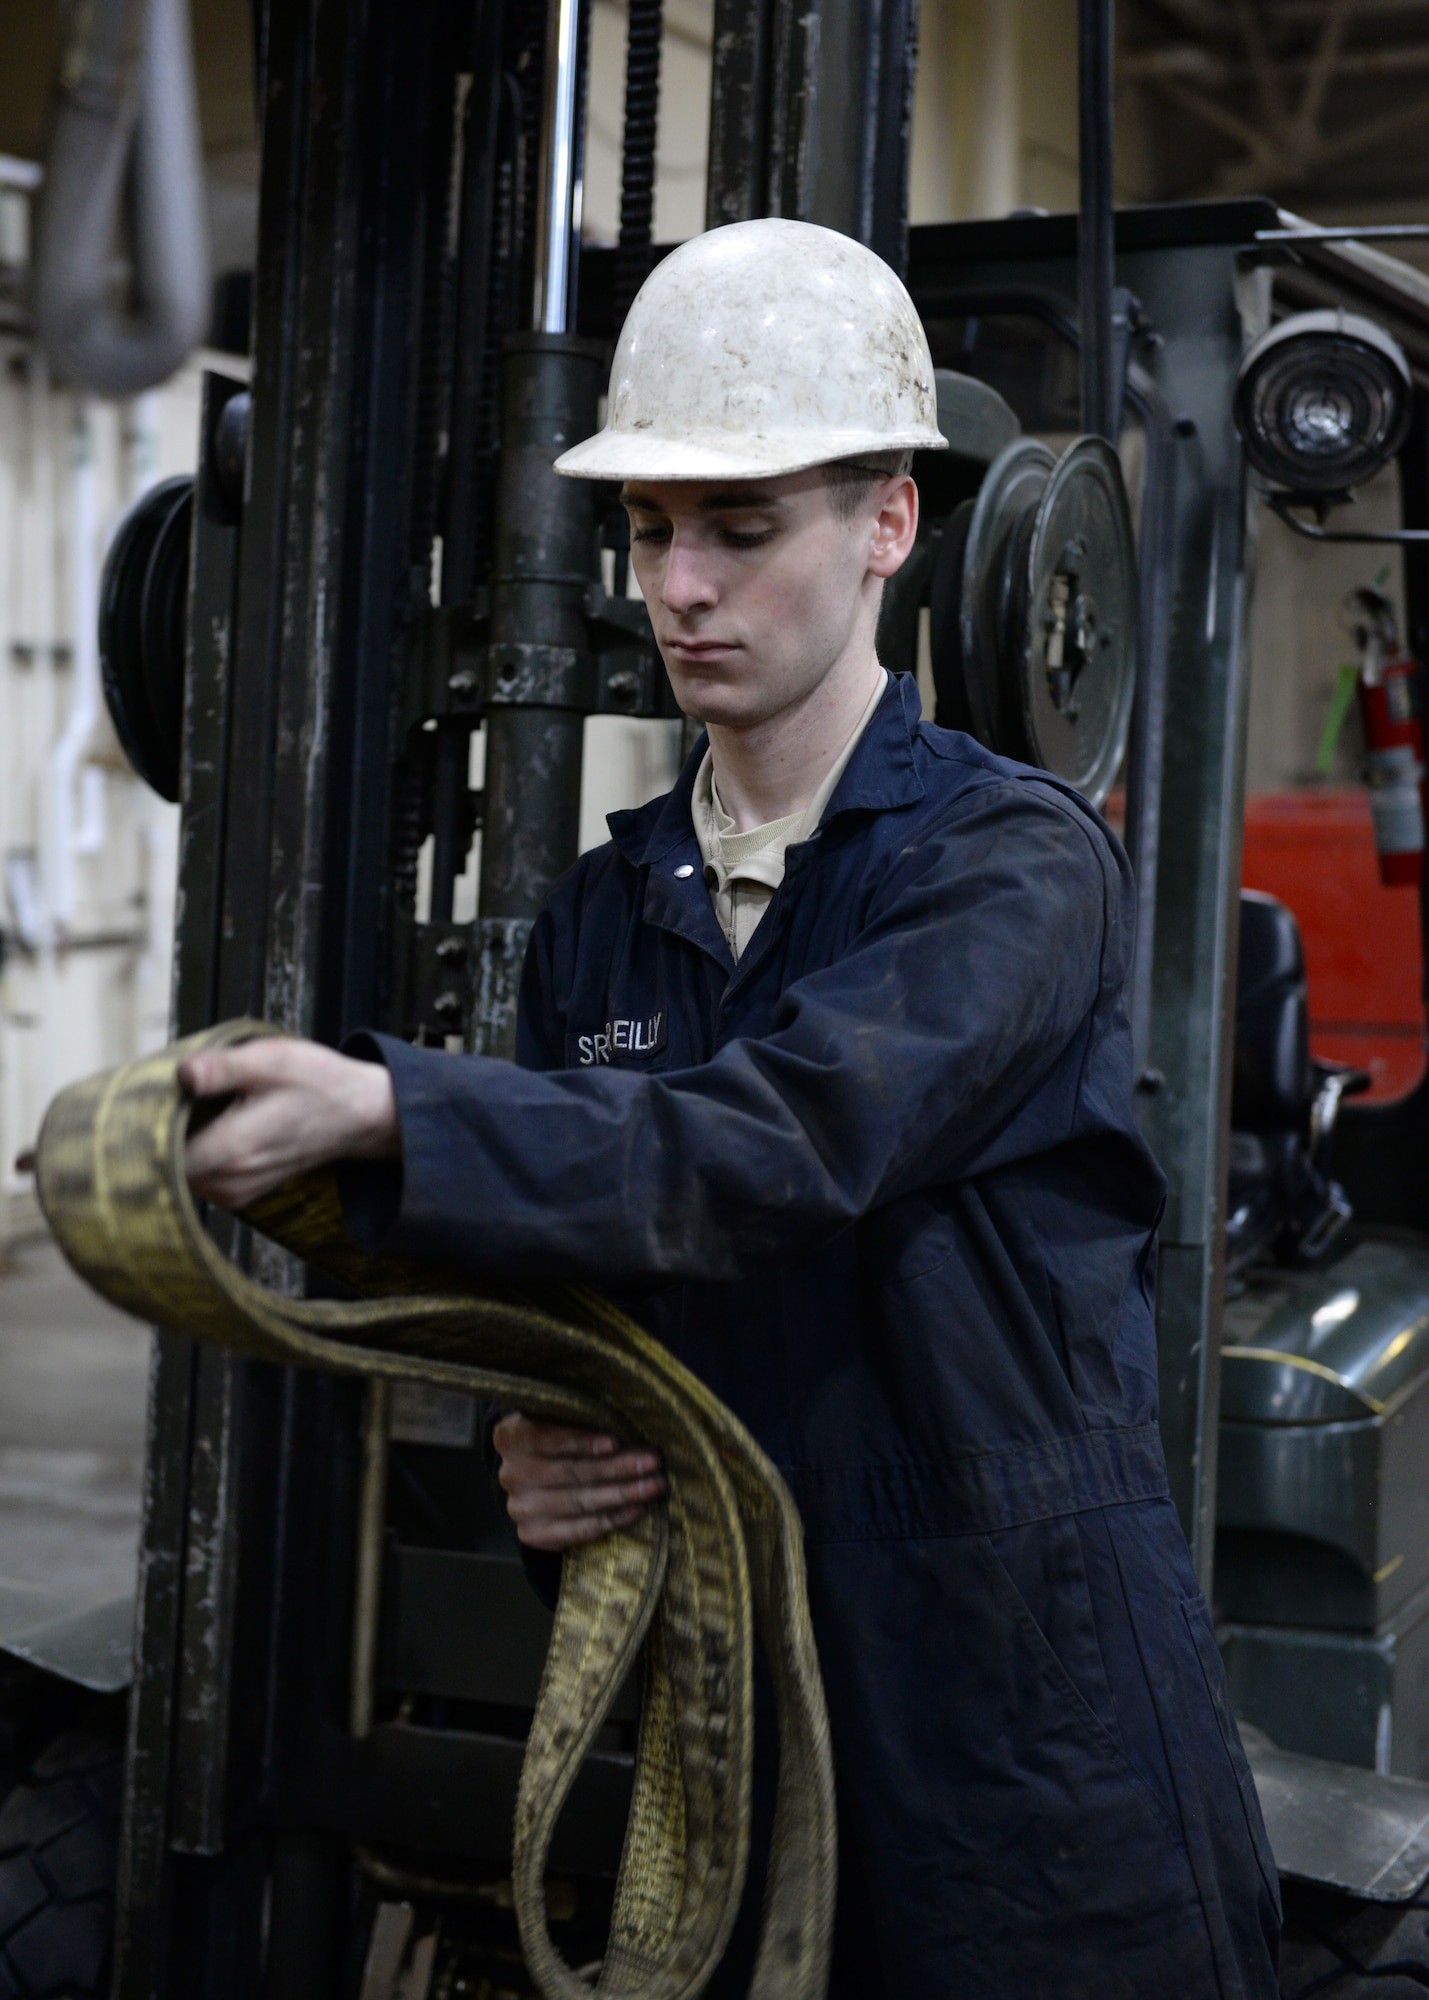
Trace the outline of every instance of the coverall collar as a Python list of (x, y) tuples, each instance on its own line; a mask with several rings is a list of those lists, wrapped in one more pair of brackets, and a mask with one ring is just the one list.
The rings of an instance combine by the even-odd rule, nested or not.
[[(891, 675), (889, 687), (857, 746), (820, 824), (825, 827), (844, 812), (860, 810), (877, 812), (917, 803), (926, 792), (914, 766), (913, 738), (921, 718), (921, 697), (912, 675)], [(607, 820), (615, 847), (636, 866), (649, 865), (664, 873), (688, 860), (699, 867), (700, 857), (693, 829), (691, 806), (693, 787), (708, 740), (703, 733), (692, 749), (671, 792), (643, 807), (612, 813)]]

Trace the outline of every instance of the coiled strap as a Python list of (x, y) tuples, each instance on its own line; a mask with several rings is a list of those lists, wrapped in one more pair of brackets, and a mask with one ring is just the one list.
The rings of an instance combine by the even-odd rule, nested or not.
[(546, 2000), (587, 2000), (591, 1990), (556, 1953), (546, 1926), (542, 1876), (555, 1822), (577, 1772), (642, 1644), (646, 1669), (633, 1794), (609, 1943), (596, 1993), (632, 2000), (694, 2000), (720, 1962), (740, 1901), (748, 1863), (752, 1748), (752, 1647), (756, 1628), (772, 1669), (780, 1733), (778, 1799), (753, 2000), (820, 2000), (826, 1990), (835, 1876), (833, 1783), (826, 1714), (808, 1613), (799, 1517), (778, 1473), (732, 1414), (652, 1337), (590, 1292), (561, 1288), (539, 1296), (488, 1288), (468, 1293), (455, 1278), (355, 1251), (344, 1235), (331, 1173), (296, 1180), (248, 1212), (252, 1226), (362, 1295), (353, 1303), (279, 1297), (232, 1266), (199, 1223), (182, 1167), (190, 1108), (175, 1074), (184, 1057), (275, 1031), (240, 1020), (63, 1091), (49, 1110), (37, 1149), (40, 1202), (73, 1267), (115, 1305), (163, 1327), (270, 1361), (449, 1387), (561, 1422), (597, 1425), (661, 1450), (669, 1498), (634, 1526), (569, 1553), (518, 1793), (513, 1866), (515, 1906), (530, 1971)]

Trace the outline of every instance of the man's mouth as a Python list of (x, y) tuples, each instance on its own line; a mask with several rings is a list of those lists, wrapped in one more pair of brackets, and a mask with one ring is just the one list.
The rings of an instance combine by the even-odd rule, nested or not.
[(666, 643), (670, 652), (683, 661), (692, 663), (725, 657), (737, 650), (737, 641), (718, 639), (695, 639), (672, 635)]

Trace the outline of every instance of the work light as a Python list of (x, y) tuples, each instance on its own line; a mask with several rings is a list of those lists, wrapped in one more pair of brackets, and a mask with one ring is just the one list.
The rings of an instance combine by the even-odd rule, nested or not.
[(1300, 496), (1342, 495), (1373, 477), (1400, 449), (1410, 420), (1412, 387), (1409, 365), (1394, 338), (1368, 319), (1335, 308), (1302, 313), (1279, 322), (1254, 344), (1241, 364), (1234, 406), (1235, 419), (1250, 463), (1270, 482)]

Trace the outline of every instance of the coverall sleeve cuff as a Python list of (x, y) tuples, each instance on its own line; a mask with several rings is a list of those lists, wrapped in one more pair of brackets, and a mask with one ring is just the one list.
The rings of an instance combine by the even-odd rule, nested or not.
[[(391, 1237), (400, 1219), (404, 1187), (403, 1161), (397, 1160), (340, 1160), (336, 1166), (336, 1180), (344, 1228), (356, 1248), (371, 1254), (391, 1249)], [(392, 1065), (387, 1059), (388, 1038), (360, 1030), (345, 1039), (341, 1052), (359, 1060), (385, 1062), (391, 1073)], [(393, 1075), (400, 1127), (401, 1119), (401, 1098)]]

